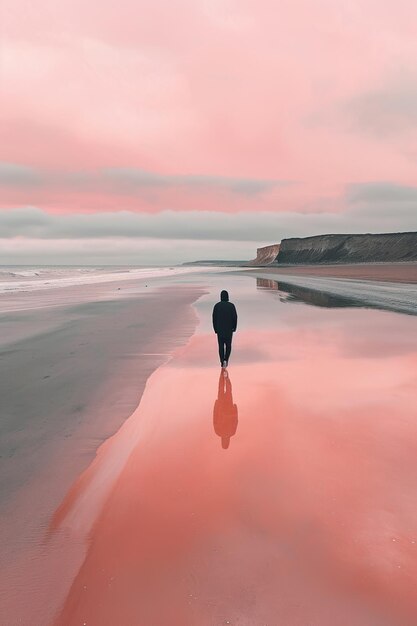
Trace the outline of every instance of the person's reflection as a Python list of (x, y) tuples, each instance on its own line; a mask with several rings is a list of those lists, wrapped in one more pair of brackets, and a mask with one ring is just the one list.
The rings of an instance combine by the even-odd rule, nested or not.
[(215, 432), (221, 439), (222, 449), (228, 449), (230, 442), (230, 438), (236, 433), (238, 422), (238, 412), (237, 405), (233, 403), (232, 388), (230, 379), (226, 370), (222, 370), (220, 374), (218, 386), (218, 395), (213, 408), (213, 424)]

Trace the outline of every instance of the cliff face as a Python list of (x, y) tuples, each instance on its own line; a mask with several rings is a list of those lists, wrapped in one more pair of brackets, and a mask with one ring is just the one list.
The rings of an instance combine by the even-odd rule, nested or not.
[(412, 261), (417, 260), (417, 232), (410, 232), (406, 233), (372, 234), (348, 235), (322, 235), (304, 238), (294, 238), (282, 240), (277, 259), (277, 263), (294, 264), (337, 263), (382, 262), (389, 262)]
[(262, 266), (269, 265), (275, 262), (277, 258), (280, 248), (280, 244), (275, 244), (263, 247), (257, 249), (257, 255), (255, 259), (249, 262), (250, 265), (255, 265)]

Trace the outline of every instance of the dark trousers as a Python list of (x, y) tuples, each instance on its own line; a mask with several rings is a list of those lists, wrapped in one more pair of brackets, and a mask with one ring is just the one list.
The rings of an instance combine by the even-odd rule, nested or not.
[(217, 336), (218, 340), (219, 350), (220, 362), (222, 366), (224, 361), (228, 361), (231, 353), (232, 341), (232, 335), (228, 336), (224, 336), (219, 334)]

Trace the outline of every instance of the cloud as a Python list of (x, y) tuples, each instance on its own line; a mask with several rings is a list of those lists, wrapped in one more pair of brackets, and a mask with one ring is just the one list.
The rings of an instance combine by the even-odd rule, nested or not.
[(41, 173), (32, 168), (17, 164), (0, 162), (0, 185), (7, 186), (38, 186), (42, 180)]
[(134, 168), (112, 168), (101, 171), (100, 177), (103, 182), (112, 182), (118, 191), (122, 189), (137, 189), (149, 187), (157, 188), (178, 187), (225, 190), (233, 193), (245, 195), (257, 195), (271, 190), (277, 187), (283, 186), (291, 184), (291, 181), (279, 180), (270, 180), (201, 175), (162, 175)]
[(94, 171), (74, 171), (68, 172), (53, 170), (31, 168), (26, 166), (10, 163), (0, 162), (0, 185), (31, 187), (29, 186), (44, 187), (46, 190), (60, 188), (67, 191), (83, 191), (110, 192), (135, 195), (141, 191), (150, 189), (161, 190), (172, 188), (183, 188), (191, 190), (199, 190), (224, 191), (234, 194), (245, 196), (255, 196), (270, 191), (275, 188), (295, 184), (290, 181), (203, 175), (176, 175), (160, 174), (136, 168), (105, 168)]
[[(232, 217), (226, 213), (209, 211), (163, 211), (153, 214), (124, 211), (78, 214), (50, 214), (38, 208), (30, 207), (0, 211), (0, 238), (24, 237), (43, 239), (74, 239), (123, 237), (127, 239), (156, 238), (161, 240), (222, 241), (226, 250), (229, 241), (238, 242), (257, 242), (261, 244), (275, 243), (286, 237), (343, 232), (385, 232), (415, 230), (417, 226), (416, 202), (411, 205), (407, 202), (397, 206), (402, 211), (384, 211), (384, 203), (367, 203), (357, 204), (355, 199), (347, 211), (339, 213), (326, 212), (311, 214), (288, 212), (273, 213), (268, 211), (260, 212), (242, 212)], [(346, 195), (352, 194), (351, 188)]]
[(354, 220), (358, 217), (367, 221), (372, 221), (379, 226), (390, 222), (394, 231), (417, 229), (417, 187), (381, 182), (372, 182), (359, 184), (349, 185), (346, 192), (346, 198), (349, 208), (349, 214)]
[(380, 203), (393, 202), (401, 203), (406, 202), (414, 202), (417, 210), (417, 187), (402, 185), (390, 182), (371, 182), (367, 183), (353, 184), (348, 186), (347, 193), (347, 200), (353, 204), (360, 202)]
[[(335, 137), (340, 145), (345, 144), (345, 172), (347, 159), (352, 169), (352, 159), (362, 163), (355, 176), (360, 179), (364, 173), (378, 172), (377, 177), (389, 181), (395, 171), (397, 177), (408, 171), (408, 177), (413, 176), (412, 169), (416, 159), (417, 123), (417, 66), (414, 59), (408, 64), (409, 70), (384, 71), (360, 87), (351, 88), (350, 92), (336, 94), (330, 99), (324, 99), (320, 106), (314, 108), (303, 117), (304, 128), (317, 133), (328, 133)], [(367, 161), (362, 160), (366, 153)], [(349, 150), (349, 143), (354, 149)]]
[[(242, 213), (235, 219), (224, 213), (208, 211), (163, 211), (153, 214), (124, 211), (83, 214), (50, 214), (38, 208), (28, 207), (0, 211), (0, 237), (34, 237), (42, 239), (71, 238), (89, 238), (112, 237), (138, 238), (155, 237), (162, 239), (215, 240), (228, 241), (268, 241), (272, 232), (276, 231), (282, 221), (274, 214), (267, 212)], [(292, 213), (287, 218), (295, 218)]]
[(353, 129), (362, 131), (378, 137), (395, 134), (417, 129), (417, 73), (402, 73), (401, 75), (390, 79), (383, 85), (358, 95), (346, 102), (343, 108), (345, 113), (349, 116)]

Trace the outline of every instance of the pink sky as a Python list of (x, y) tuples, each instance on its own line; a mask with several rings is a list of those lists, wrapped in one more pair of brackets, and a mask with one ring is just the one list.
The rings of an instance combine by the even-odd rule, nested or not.
[[(0, 171), (1, 207), (6, 210), (30, 206), (52, 213), (79, 213), (127, 210), (137, 212), (185, 211), (318, 213), (347, 212), (351, 185), (395, 184), (401, 202), (404, 189), (417, 193), (417, 4), (412, 0), (352, 0), (343, 3), (338, 0), (127, 0), (123, 2), (67, 0), (2, 0)], [(412, 206), (407, 206), (408, 216), (417, 210), (416, 197)]]

